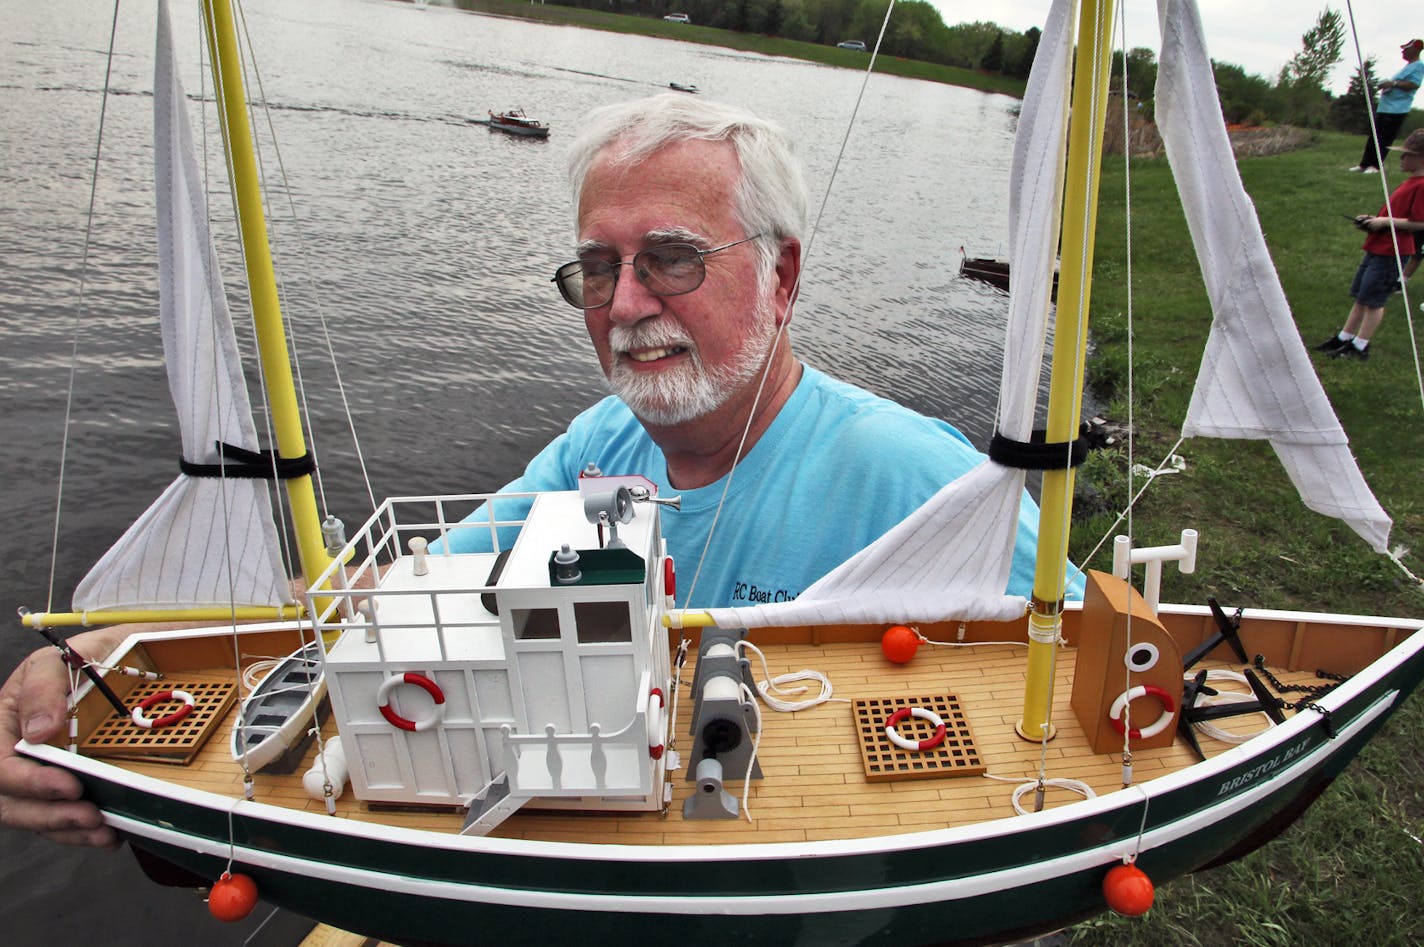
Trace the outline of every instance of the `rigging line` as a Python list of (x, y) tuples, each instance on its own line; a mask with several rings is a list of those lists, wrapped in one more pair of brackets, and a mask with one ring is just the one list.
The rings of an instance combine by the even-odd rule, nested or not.
[[(313, 461), (312, 481), (321, 501), (322, 512), (329, 512), (320, 471), (319, 458), (309, 412), (299, 353), (292, 328), (283, 269), (273, 266), (279, 308), (283, 315), (282, 325), (284, 341), (292, 368), (295, 388), (300, 402), (305, 429), (306, 448)], [(258, 114), (267, 120), (270, 135), (272, 128), (271, 117), (257, 62), (254, 45), (251, 41), (245, 17), (245, 8), (240, 0), (233, 0), (234, 13), (240, 24), (246, 52), (242, 74), (251, 128), (256, 128)], [(270, 234), (277, 222), (265, 182), (268, 178), (264, 156), (258, 137), (254, 133), (252, 139), (258, 177), (265, 185), (259, 189), (266, 223)], [(253, 96), (251, 84), (254, 80), (259, 94)], [(284, 176), (283, 184), (290, 197), (290, 190)], [(275, 134), (271, 138), (275, 149)]]
[[(289, 498), (276, 474), (279, 455), (273, 410), (265, 373), (265, 359), (261, 357), (259, 344), (259, 356), (256, 360), (264, 409), (264, 424), (272, 449), (270, 458), (273, 474), (273, 487), (271, 493), (276, 503), (280, 522), (295, 522), (295, 512), (288, 513)], [(256, 70), (255, 53), (249, 37), (240, 36), (234, 29), (234, 38), (238, 60), (238, 75), (244, 84), (243, 92), (249, 128), (249, 137), (259, 180), (266, 180), (258, 137), (251, 132), (256, 107), (248, 82), (248, 72), (243, 61), (252, 62), (252, 69)], [(278, 529), (279, 535), (288, 569), (301, 574), (300, 554), (293, 551), (288, 529)], [(296, 357), (285, 318), (281, 321), (284, 343), (293, 371), (297, 372)], [(240, 204), (236, 198), (236, 182), (235, 167), (229, 154), (228, 161), (230, 178), (233, 188), (235, 215), (238, 219), (238, 229), (242, 232)], [(268, 261), (271, 265), (270, 236), (271, 209), (267, 206), (266, 189), (259, 187), (264, 223), (269, 229)], [(276, 284), (279, 312), (285, 311), (280, 277), (274, 265), (270, 267)], [(232, 0), (230, 7), (238, 19), (246, 21), (241, 0)], [(240, 238), (239, 243), (244, 259), (244, 273), (249, 272), (246, 267), (247, 245)], [(249, 302), (254, 308), (254, 334), (256, 321), (255, 302), (250, 283), (248, 289)], [(306, 448), (315, 461), (315, 448), (308, 436)], [(314, 476), (313, 483), (320, 483)]]
[[(1089, 323), (1088, 299), (1092, 275), (1090, 261), (1095, 213), (1085, 213), (1080, 222), (1080, 252), (1076, 265), (1078, 269), (1077, 332), (1069, 368), (1075, 380), (1084, 378), (1083, 366)], [(1101, 102), (1101, 90), (1110, 86), (1111, 54), (1105, 63), (1097, 57), (1091, 62), (1096, 73), (1091, 83), (1089, 112), (1093, 115), (1106, 114)], [(1092, 194), (1095, 205), (1101, 173), (1101, 143), (1097, 149), (1089, 149), (1085, 167), (1085, 194)], [(1071, 533), (1072, 507), (1071, 492), (1059, 510), (1059, 531), (1064, 540), (1060, 553), (1065, 558), (1064, 582), (1056, 592), (1061, 597), (1066, 587), (1067, 540)], [(1094, 36), (1112, 38), (1111, 24), (1104, 30), (1102, 2), (1094, 5)], [(1067, 107), (1071, 113), (1076, 57), (1070, 56), (1064, 66), (1068, 76), (1070, 98)], [(1061, 327), (1056, 316), (1063, 305), (1060, 301), (1054, 317), (1055, 347), (1059, 344), (1057, 334)], [(1072, 447), (1071, 442), (1065, 445), (1065, 468), (1072, 475), (1068, 461)], [(1101, 81), (1098, 77), (1103, 68), (1108, 69), (1109, 81)], [(1114, 4), (1114, 21), (1121, 17), (1120, 4)]]
[[(1382, 165), (1380, 169), (1381, 185), (1385, 192), (1387, 207), (1389, 203), (1389, 189), (1386, 182), (1383, 156), (1379, 154), (1374, 111), (1371, 105), (1373, 97), (1369, 88), (1351, 0), (1346, 0), (1345, 6), (1349, 22), (1361, 84), (1365, 94), (1366, 111), (1371, 135), (1376, 144), (1376, 155)], [(1420, 395), (1421, 411), (1424, 411), (1424, 369), (1421, 365), (1420, 346), (1412, 311), (1409, 302), (1396, 239), (1395, 246), (1396, 265), (1400, 267), (1400, 287), (1404, 303), (1404, 312), (1416, 377), (1416, 387)], [(1424, 587), (1424, 580), (1412, 572), (1403, 561), (1403, 553), (1388, 549), (1385, 554), (1407, 576), (1418, 586)], [(1416, 232), (1416, 251), (1422, 249), (1418, 241), (1424, 240), (1424, 232)]]
[[(377, 506), (373, 486), (359, 436), (356, 430), (352, 409), (322, 301), (322, 294), (312, 286), (312, 303), (321, 331), (333, 377), (351, 438), (355, 457), (372, 511)], [(292, 194), (279, 139), (276, 132), (256, 55), (251, 55), (252, 72), (258, 88), (263, 117), (266, 121), (279, 177), (282, 183), (298, 253), (303, 260), (305, 273), (314, 273), (307, 242)], [(289, 343), (298, 377), (298, 386), (313, 459), (317, 456), (315, 443), (316, 429), (311, 419), (295, 336), (289, 323)], [(331, 515), (318, 462), (314, 480), (320, 493), (323, 514)], [(245, 7), (239, 3), (238, 12), (249, 51), (257, 48), (251, 41), (245, 16)]]
[[(291, 523), (295, 531), (295, 510), (289, 511), (290, 499), (277, 474), (279, 455), (275, 423), (257, 326), (256, 303), (250, 281), (247, 287), (255, 342), (258, 355), (255, 360), (264, 410), (263, 420), (269, 444), (273, 447), (270, 457), (273, 480), (269, 496), (275, 504), (277, 523)], [(251, 131), (255, 107), (247, 82), (247, 71), (243, 66), (243, 59), (250, 60), (256, 70), (255, 51), (248, 35), (245, 54), (240, 41), (245, 37), (234, 31), (233, 39), (238, 59), (238, 74), (244, 84), (243, 93), (246, 104), (250, 143), (259, 178), (264, 178), (261, 152), (257, 138)], [(302, 574), (300, 553), (293, 549), (293, 532), (279, 528), (276, 532), (288, 574)], [(242, 233), (242, 209), (237, 197), (236, 167), (230, 150), (225, 147), (224, 152), (238, 233)], [(285, 319), (281, 319), (282, 338), (290, 364), (296, 372), (298, 364)], [(281, 283), (271, 259), (269, 246), (267, 253), (268, 268), (277, 284), (279, 317), (282, 309)], [(240, 0), (232, 0), (228, 8), (245, 23), (245, 13)], [(250, 273), (247, 264), (248, 248), (240, 236), (238, 243), (244, 260), (243, 273)], [(259, 194), (264, 206), (258, 209), (267, 216), (265, 190), (259, 187)], [(315, 446), (308, 440), (306, 450), (315, 462)], [(285, 591), (289, 601), (295, 598), (290, 587)], [(319, 485), (320, 479), (313, 476), (313, 483)]]
[[(235, 726), (238, 732), (238, 745), (246, 746), (245, 717), (240, 710), (244, 700), (244, 678), (241, 672), (241, 649), (236, 610), (236, 582), (234, 572), (231, 520), (231, 503), (226, 464), (219, 463), (218, 478), (222, 512), (222, 539), (224, 550), (224, 570), (228, 588), (229, 618), (233, 628), (229, 640), (233, 649), (236, 695), (239, 711)], [(223, 375), (223, 366), (219, 360), (219, 346), (215, 344), (210, 346), (212, 387), (210, 392), (217, 403), (215, 414), (218, 420), (218, 440), (222, 443), (229, 443), (228, 432), (223, 430), (229, 413), (220, 402), (225, 387), (217, 382)], [(204, 175), (208, 168), (206, 98), (202, 93), (206, 86), (203, 64), (203, 52), (207, 47), (204, 22), (209, 9), (205, 5), (197, 23), (198, 36), (201, 122), (204, 152)], [(254, 786), (254, 780), (245, 754), (239, 761), (245, 788)], [(210, 229), (204, 251), (212, 262), (217, 263)], [(204, 212), (210, 225), (209, 188), (205, 181), (203, 189)], [(215, 311), (208, 330), (215, 335), (217, 331), (217, 315)], [(214, 84), (214, 104), (216, 108), (220, 91)], [(220, 70), (214, 70), (214, 75), (221, 75)], [(179, 102), (178, 107), (184, 107), (185, 103)], [(176, 61), (171, 67), (177, 69)]]
[[(269, 444), (275, 445), (270, 457), (272, 468), (274, 488), (268, 492), (276, 506), (277, 515), (286, 521), (286, 496), (277, 473), (278, 452), (275, 448), (276, 436), (273, 426), (273, 414), (267, 388), (264, 360), (261, 356), (260, 340), (253, 338), (258, 355), (254, 360), (264, 407), (263, 420)], [(222, 152), (233, 207), (234, 223), (239, 236), (238, 246), (243, 262), (243, 272), (245, 276), (251, 272), (248, 266), (248, 248), (241, 236), (243, 228), (241, 203), (238, 199), (236, 165), (229, 146), (231, 135), (229, 129)], [(291, 547), (287, 529), (277, 529), (278, 537), (281, 546), (285, 566), (290, 570), (299, 559)], [(222, 110), (218, 103), (225, 101), (225, 90), (221, 87), (223, 71), (213, 67), (215, 106), (221, 115)], [(253, 316), (254, 338), (256, 335), (256, 317), (252, 286), (249, 278), (246, 284), (248, 307)], [(204, 2), (202, 9), (205, 19), (214, 15), (209, 2)], [(217, 48), (210, 51), (215, 58), (220, 53)], [(240, 49), (238, 53), (239, 61), (242, 55)], [(255, 139), (252, 145), (256, 153)]]
[[(1114, 530), (1125, 520), (1129, 521), (1128, 536), (1132, 535), (1131, 517), (1135, 505), (1147, 490), (1157, 479), (1156, 474), (1166, 469), (1176, 451), (1186, 438), (1180, 434), (1177, 440), (1153, 471), (1153, 475), (1147, 477), (1136, 493), (1131, 496), (1123, 510), (1104, 532), (1102, 536), (1084, 560), (1085, 563), (1093, 558), (1101, 549), (1103, 545), (1111, 536)], [(1132, 481), (1132, 475), (1129, 469), (1128, 479), (1130, 487)], [(1129, 432), (1129, 443), (1133, 433)]]
[(79, 340), (86, 298), (88, 262), (92, 239), (99, 173), (115, 49), (118, 17), (120, 2), (115, 0), (107, 54), (99, 120), (96, 134), (93, 169), (81, 254), (78, 298), (74, 314), (69, 372), (61, 440), (50, 557), (49, 577), (45, 612), (52, 613), (56, 580), (60, 528), (70, 432), (78, 370)]
[[(1094, 213), (1083, 213), (1082, 225), (1079, 266), (1077, 337), (1074, 342), (1071, 366), (1074, 380), (1082, 378), (1088, 328), (1087, 296), (1091, 285), (1090, 249), (1092, 245)], [(1101, 98), (1102, 90), (1110, 87), (1112, 58), (1110, 54), (1105, 61), (1095, 55), (1092, 61), (1095, 73), (1090, 84), (1090, 115), (1106, 114)], [(1041, 727), (1039, 770), (1040, 787), (1035, 811), (1042, 809), (1043, 787), (1047, 785), (1047, 747), (1052, 734), (1053, 704), (1048, 700)], [(1095, 205), (1102, 164), (1100, 137), (1098, 147), (1089, 149), (1085, 171), (1087, 176), (1085, 194), (1091, 194)], [(1072, 500), (1070, 491), (1066, 501), (1060, 505), (1060, 534), (1063, 538), (1064, 571), (1056, 594), (1062, 596), (1066, 587), (1066, 547), (1071, 528)], [(1055, 680), (1057, 660), (1063, 643), (1060, 606), (1056, 618), (1058, 642), (1049, 654), (1048, 680)], [(1103, 4), (1094, 4), (1094, 36), (1107, 38), (1111, 48), (1112, 24), (1104, 24)], [(1075, 58), (1070, 56), (1065, 63), (1071, 82)], [(1122, 19), (1121, 7), (1115, 4), (1113, 8), (1114, 23)], [(1108, 70), (1108, 77), (1100, 79), (1102, 68)], [(1055, 346), (1058, 328), (1055, 309)], [(1064, 450), (1071, 455), (1071, 445)]]
[[(1124, 253), (1126, 306), (1125, 321), (1128, 326), (1128, 421), (1128, 505), (1125, 512), (1128, 517), (1128, 542), (1130, 546), (1136, 537), (1132, 511), (1136, 499), (1132, 494), (1132, 468), (1136, 451), (1136, 349), (1134, 337), (1134, 297), (1132, 293), (1132, 140), (1129, 136), (1122, 146), (1122, 228), (1124, 232)], [(1125, 26), (1122, 35), (1122, 111), (1125, 126), (1130, 124), (1132, 115), (1128, 113), (1128, 39)], [(1109, 537), (1105, 534), (1094, 548), (1095, 555)], [(1177, 450), (1174, 445), (1162, 462), (1163, 467)], [(1177, 444), (1183, 443), (1179, 436)]]
[[(776, 347), (785, 335), (797, 302), (801, 280), (811, 256), (819, 225), (828, 205), (830, 196), (857, 117), (896, 1), (890, 0), (847, 124), (846, 130), (829, 175), (821, 203), (811, 224), (802, 252), (801, 264), (789, 295), (787, 317), (778, 328), (768, 348), (768, 354), (748, 416), (716, 507), (684, 602), (684, 607), (691, 607), (693, 597), (739, 463), (765, 389)], [(774, 268), (765, 278), (771, 278)]]
[[(1128, 325), (1127, 342), (1127, 381), (1128, 385), (1127, 416), (1128, 432), (1127, 436), (1128, 492), (1131, 493), (1134, 436), (1133, 419), (1132, 279), (1131, 256), (1132, 239), (1131, 228), (1131, 199), (1130, 176), (1131, 150), (1131, 115), (1128, 102), (1129, 78), (1128, 44), (1124, 17), (1119, 17), (1119, 37), (1123, 52), (1121, 86), (1123, 134), (1124, 188), (1125, 268), (1126, 320)], [(1124, 786), (1130, 782), (1131, 762), (1131, 700), (1127, 700), (1123, 709), (1123, 736), (1122, 749)], [(1133, 645), (1133, 610), (1128, 608), (1125, 625), (1126, 654), (1131, 654)], [(1130, 664), (1124, 662), (1124, 693), (1130, 693), (1132, 685)], [(1128, 525), (1129, 549), (1134, 538), (1132, 509), (1128, 507)], [(1132, 579), (1130, 564), (1127, 582), (1130, 588)]]

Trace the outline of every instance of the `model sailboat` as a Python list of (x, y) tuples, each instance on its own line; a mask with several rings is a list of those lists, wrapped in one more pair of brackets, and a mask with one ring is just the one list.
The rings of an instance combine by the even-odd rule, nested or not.
[[(1211, 607), (1154, 606), (1117, 579), (1093, 573), (1084, 607), (1062, 607), (1072, 467), (1047, 464), (1040, 563), (1032, 612), (1004, 595), (1023, 468), (994, 460), (947, 487), (928, 507), (787, 606), (686, 615), (672, 608), (676, 575), (661, 535), (662, 498), (633, 470), (586, 478), (577, 492), (520, 496), (407, 497), (387, 500), (347, 543), (304, 540), (306, 620), (134, 634), (103, 662), (166, 675), (162, 687), (194, 696), (181, 755), (159, 748), (88, 686), (76, 692), (77, 748), (22, 745), (23, 752), (71, 771), (132, 846), (210, 883), (225, 871), (245, 874), (268, 902), (353, 931), (400, 942), (547, 942), (569, 936), (608, 943), (663, 921), (685, 942), (832, 943), (990, 941), (1046, 930), (1106, 909), (1104, 877), (1128, 860), (1161, 882), (1260, 844), (1303, 808), (1424, 676), (1424, 640), (1419, 621), (1262, 612), (1230, 617)], [(1051, 11), (1014, 150), (1013, 291), (1005, 377), (1037, 379), (1052, 278), (1027, 278), (1065, 233), (1047, 440), (1066, 456), (1077, 427), (1093, 212), (1110, 5), (1082, 4), (1072, 83), (1074, 11), (1062, 0)], [(318, 639), (334, 711), (307, 759), (307, 778), (245, 773), (208, 738), (233, 731), (234, 655), (289, 653)], [(1270, 437), (1300, 483), (1317, 464), (1354, 468), (1300, 357), (1266, 355), (1299, 389), (1250, 399), (1250, 416), (1204, 396), (1193, 430)], [(1161, 106), (1174, 164), (1180, 161), (1178, 121), (1207, 147), (1186, 162), (1230, 184), (1230, 162), (1211, 152), (1214, 109), (1194, 5), (1164, 0), (1163, 95), (1187, 105)], [(1319, 667), (1349, 679), (1290, 708), (1265, 688), (1242, 693), (1275, 721), (1236, 746), (1196, 732), (1200, 674), (1242, 673), (1233, 644), (1245, 643), (1279, 681), (1300, 683)], [(1240, 298), (1244, 286), (1275, 302), (1249, 208), (1237, 200), (1226, 224), (1192, 217), (1214, 303)], [(762, 720), (749, 685), (749, 640), (765, 649), (773, 673), (827, 667), (852, 707), (825, 704)], [(902, 668), (880, 657), (885, 623), (928, 622), (970, 648), (937, 650)], [(1072, 776), (1089, 797), (1016, 814), (1007, 789), (978, 776), (985, 771), (1038, 787)], [(1033, 386), (1008, 380), (1001, 393), (1000, 434), (1010, 445), (1031, 440)], [(1359, 480), (1352, 496), (1308, 503), (1346, 517), (1379, 546), (1388, 526)], [(1258, 306), (1218, 306), (1208, 383), (1232, 384), (1234, 319)], [(245, 424), (216, 411), (218, 430), (185, 437), (185, 457), (210, 465), (209, 439), (258, 446)], [(667, 626), (706, 622), (693, 675), (674, 668)], [(282, 573), (264, 550), (252, 586), (254, 606), (282, 602)], [(237, 62), (225, 2), (204, 5), (218, 61)], [(461, 555), (431, 550), (457, 530), (486, 530), (492, 552)], [(103, 675), (120, 699), (157, 715), (162, 702), (113, 672)], [(174, 227), (189, 253), (208, 261), (207, 239), (193, 227)], [(301, 433), (278, 429), (278, 453), (299, 466)], [(101, 605), (136, 607), (128, 593), (76, 604), (99, 622)], [(1130, 748), (1141, 781), (1122, 789), (1121, 755)], [(221, 83), (231, 134), (239, 80)], [(1038, 768), (1046, 738), (1059, 762), (1051, 774)], [(1074, 147), (1062, 158), (1071, 87)], [(295, 499), (294, 517), (314, 524), (314, 504)], [(1288, 326), (1263, 341), (1300, 348)], [(230, 509), (217, 494), (199, 509)]]

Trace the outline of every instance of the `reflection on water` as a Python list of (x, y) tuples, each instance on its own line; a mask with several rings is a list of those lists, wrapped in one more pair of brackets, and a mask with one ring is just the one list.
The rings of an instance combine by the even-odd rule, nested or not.
[[(603, 390), (577, 314), (560, 301), (548, 279), (574, 243), (561, 151), (583, 113), (595, 105), (665, 90), (669, 81), (694, 83), (706, 94), (752, 107), (790, 128), (808, 165), (820, 225), (810, 245), (793, 335), (802, 357), (830, 372), (961, 426), (980, 445), (988, 439), (996, 394), (1005, 298), (956, 276), (961, 245), (977, 256), (1004, 252), (1012, 99), (885, 76), (874, 77), (848, 139), (845, 130), (863, 78), (856, 72), (724, 49), (478, 16), (381, 0), (250, 0), (245, 22), (261, 55), (261, 89), (282, 149), (264, 148), (275, 249), (287, 310), (297, 335), (328, 500), (348, 523), (360, 522), (367, 508), (322, 337), (329, 332), (376, 495), (493, 489)], [(0, 369), (7, 383), (3, 411), (4, 605), (45, 606), (63, 401), (69, 378), (111, 9), (86, 0), (1, 5), (0, 216)], [(121, 8), (79, 322), (75, 395), (55, 602), (174, 474), (176, 439), (158, 352), (151, 155), (152, 0), (129, 0)], [(52, 895), (71, 870), (102, 876), (130, 869), (104, 857), (59, 859), (53, 847), (5, 833), (7, 891), (22, 891), (0, 914), (48, 922), (47, 937), (92, 930), (96, 915), (58, 909)], [(467, 120), (513, 106), (552, 125), (550, 140), (533, 141), (496, 134)], [(194, 5), (173, 5), (179, 51), (198, 45)], [(38, 642), (17, 631), (0, 636), (0, 673)], [(138, 911), (150, 937), (160, 930), (142, 902), (116, 895), (103, 912)], [(210, 107), (198, 137), (209, 168), (221, 168)], [(193, 105), (210, 84), (194, 59), (180, 68)], [(225, 185), (216, 174), (209, 192), (217, 217), (231, 216)], [(54, 866), (49, 882), (37, 883), (27, 873), (38, 858)], [(235, 265), (236, 248), (221, 229), (219, 255)], [(241, 297), (240, 273), (231, 269), (228, 293)]]

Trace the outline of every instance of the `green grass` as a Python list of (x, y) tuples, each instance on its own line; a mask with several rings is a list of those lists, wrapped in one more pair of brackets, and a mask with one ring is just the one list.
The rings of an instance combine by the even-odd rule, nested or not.
[[(1074, 944), (1153, 945), (1400, 945), (1424, 943), (1424, 920), (1417, 908), (1424, 888), (1424, 697), (1414, 696), (1294, 827), (1246, 859), (1163, 886), (1152, 911), (1140, 920), (1105, 915), (1071, 929)], [(1272, 451), (1264, 444), (1192, 440), (1179, 449), (1189, 467), (1155, 485), (1135, 512), (1140, 544), (1173, 543), (1183, 526), (1201, 530), (1198, 571), (1193, 576), (1163, 575), (1166, 598), (1201, 602), (1210, 594), (1229, 606), (1308, 609), (1405, 616), (1424, 616), (1424, 595), (1392, 563), (1370, 551), (1347, 527), (1302, 508)], [(1176, 439), (1211, 319), (1179, 202), (1165, 159), (1131, 161), (1136, 461), (1156, 464)], [(1353, 136), (1323, 135), (1302, 151), (1238, 162), (1243, 180), (1255, 203), (1300, 333), (1312, 345), (1338, 328), (1349, 308), (1348, 284), (1359, 257), (1360, 235), (1340, 215), (1373, 212), (1383, 201), (1379, 178), (1347, 174), (1360, 145)], [(1424, 418), (1402, 298), (1393, 298), (1367, 364), (1311, 356), (1367, 478), (1395, 524), (1391, 542), (1411, 548), (1401, 558), (1415, 574), (1424, 574), (1424, 558), (1416, 547), (1424, 530), (1419, 478), (1424, 469)], [(1106, 416), (1127, 419), (1123, 158), (1108, 159), (1101, 199), (1092, 313), (1095, 354), (1088, 368)], [(1079, 477), (1105, 498), (1098, 505), (1116, 508), (1125, 496), (1126, 454), (1096, 455)], [(1076, 528), (1074, 554), (1084, 556), (1113, 518), (1098, 511)], [(1415, 279), (1411, 302), (1424, 302), (1424, 279)], [(1109, 568), (1103, 553), (1091, 566)]]

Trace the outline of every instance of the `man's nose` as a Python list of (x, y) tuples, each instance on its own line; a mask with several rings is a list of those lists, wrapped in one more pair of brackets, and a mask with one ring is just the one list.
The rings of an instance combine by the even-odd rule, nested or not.
[(657, 315), (662, 309), (661, 298), (651, 292), (637, 276), (635, 264), (628, 264), (621, 268), (622, 272), (615, 284), (612, 299), (609, 306), (609, 317), (612, 322), (624, 324), (633, 324)]

